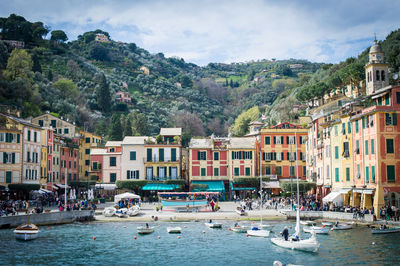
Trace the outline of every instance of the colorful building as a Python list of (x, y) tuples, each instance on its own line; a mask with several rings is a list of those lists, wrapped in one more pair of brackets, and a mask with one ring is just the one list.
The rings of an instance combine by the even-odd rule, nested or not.
[[(146, 142), (155, 142), (154, 138), (142, 136), (126, 136), (123, 140), (121, 146), (122, 150), (121, 161), (121, 180), (138, 179), (145, 179), (144, 161), (145, 159), (145, 149), (144, 147)], [(110, 158), (110, 167), (116, 166), (116, 155), (114, 158)]]
[(30, 121), (34, 124), (41, 126), (39, 127), (49, 128), (51, 127), (54, 131), (54, 133), (65, 137), (72, 138), (76, 137), (77, 129), (74, 123), (69, 122), (68, 120), (66, 121), (51, 114), (47, 113), (34, 118)]
[(124, 92), (120, 91), (115, 94), (115, 96), (117, 101), (121, 103), (126, 103), (124, 104), (130, 105), (132, 104), (132, 100), (131, 96), (128, 92)]
[(77, 138), (71, 139), (63, 137), (60, 142), (60, 149), (61, 147), (60, 155), (60, 159), (61, 165), (60, 170), (61, 174), (61, 178), (60, 182), (65, 183), (65, 178), (67, 178), (67, 184), (71, 184), (71, 182), (77, 182), (79, 179), (79, 139)]
[(99, 179), (104, 183), (114, 183), (118, 180), (122, 179), (121, 165), (122, 149), (122, 141), (108, 141), (105, 146), (105, 152), (103, 155), (102, 173), (103, 173), (102, 179)]
[(79, 144), (79, 180), (82, 181), (88, 181), (89, 179), (89, 174), (91, 166), (90, 157), (90, 150), (94, 148), (103, 148), (104, 146), (102, 142), (102, 137), (96, 135), (92, 133), (85, 131), (79, 131), (79, 139), (80, 137)]

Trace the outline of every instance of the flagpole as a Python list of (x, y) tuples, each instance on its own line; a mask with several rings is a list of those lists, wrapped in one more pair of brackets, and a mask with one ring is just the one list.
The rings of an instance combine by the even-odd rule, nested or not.
[(67, 204), (67, 168), (65, 168), (65, 192), (64, 197), (65, 203), (64, 208), (66, 208)]

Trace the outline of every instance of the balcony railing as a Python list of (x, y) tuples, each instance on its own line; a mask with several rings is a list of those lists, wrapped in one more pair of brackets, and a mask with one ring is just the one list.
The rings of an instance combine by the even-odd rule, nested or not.
[(146, 180), (149, 181), (157, 181), (172, 180), (178, 180), (182, 178), (180, 176), (174, 177), (158, 177), (152, 176), (154, 177), (146, 177)]
[(168, 163), (172, 162), (175, 163), (179, 163), (179, 158), (176, 158), (176, 160), (172, 160), (171, 158), (165, 158), (162, 160), (161, 161), (158, 157), (154, 157), (150, 159), (150, 158), (145, 157), (144, 159), (143, 157), (143, 162), (146, 163), (156, 163), (163, 162)]

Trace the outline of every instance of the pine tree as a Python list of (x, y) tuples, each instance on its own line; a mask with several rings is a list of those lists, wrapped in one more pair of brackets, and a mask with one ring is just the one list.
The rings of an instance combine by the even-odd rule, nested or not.
[(231, 78), (230, 82), (230, 86), (232, 89), (234, 85), (233, 84), (233, 80)]
[(111, 141), (122, 141), (122, 134), (123, 132), (121, 124), (120, 115), (118, 114), (113, 114), (111, 118), (110, 128), (109, 139)]
[(101, 74), (99, 84), (97, 88), (97, 104), (100, 110), (107, 113), (108, 112), (110, 111), (111, 104), (111, 100), (109, 84), (107, 82), (106, 78), (104, 74)]
[(132, 126), (131, 121), (129, 116), (127, 115), (125, 120), (124, 131), (124, 136), (132, 136)]

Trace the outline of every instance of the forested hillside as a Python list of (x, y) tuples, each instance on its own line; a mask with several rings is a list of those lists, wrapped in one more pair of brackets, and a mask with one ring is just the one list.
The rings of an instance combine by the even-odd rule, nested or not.
[[(226, 135), (230, 126), (233, 134), (242, 135), (235, 122), (238, 115), (257, 105), (257, 115), (265, 110), (279, 97), (296, 87), (320, 68), (322, 64), (312, 63), (305, 60), (263, 60), (255, 62), (226, 64), (212, 63), (204, 67), (189, 63), (180, 58), (166, 58), (162, 53), (152, 54), (132, 43), (124, 43), (113, 40), (109, 33), (99, 30), (83, 33), (76, 40), (68, 41), (68, 37), (62, 29), (51, 29), (41, 22), (29, 22), (20, 16), (12, 14), (7, 18), (0, 18), (1, 39), (0, 44), (0, 103), (13, 106), (22, 110), (22, 116), (26, 118), (48, 111), (76, 123), (87, 130), (106, 135), (111, 139), (117, 139), (122, 137), (110, 134), (112, 127), (118, 127), (123, 136), (130, 134), (138, 135), (157, 134), (160, 127), (177, 126), (184, 128), (184, 137), (187, 139), (194, 135), (203, 136), (211, 134)], [(120, 91), (129, 93), (132, 98), (132, 105), (119, 102), (115, 93)], [(8, 40), (25, 42), (23, 49), (13, 49)], [(95, 40), (96, 34), (103, 34), (111, 41), (101, 42)]]

